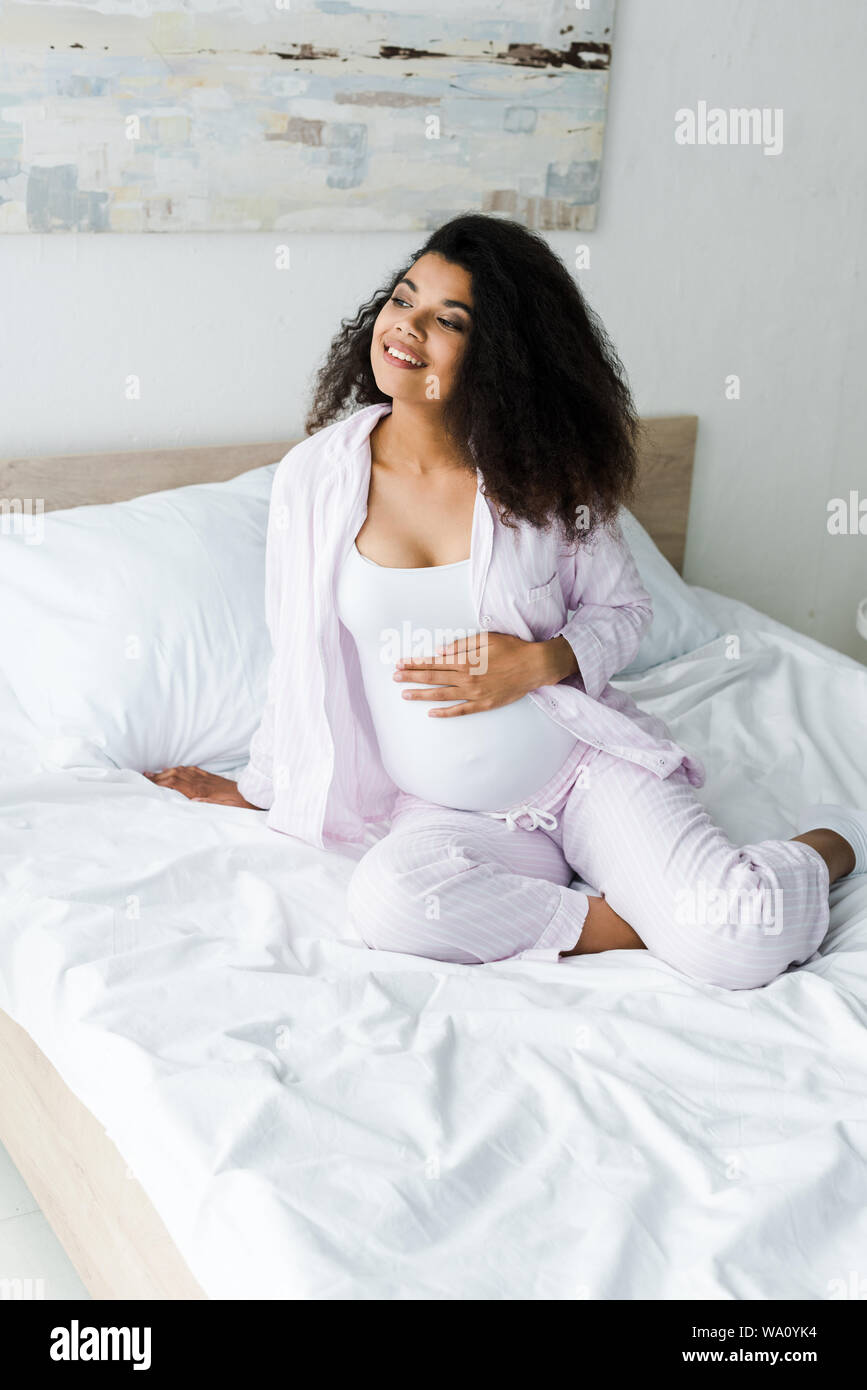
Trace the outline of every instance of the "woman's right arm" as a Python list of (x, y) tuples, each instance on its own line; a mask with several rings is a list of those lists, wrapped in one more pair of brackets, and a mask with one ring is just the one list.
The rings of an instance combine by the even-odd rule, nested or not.
[(155, 784), (179, 791), (191, 800), (254, 809), (264, 809), (245, 799), (234, 781), (205, 771), (195, 766), (179, 766), (156, 773), (144, 772), (144, 776)]

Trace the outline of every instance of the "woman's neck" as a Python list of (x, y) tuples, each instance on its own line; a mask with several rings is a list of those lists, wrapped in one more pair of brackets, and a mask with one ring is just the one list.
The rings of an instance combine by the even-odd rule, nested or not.
[(395, 401), (390, 412), (380, 420), (371, 435), (372, 456), (375, 462), (397, 472), (418, 476), (446, 469), (466, 468), (466, 463), (448, 439), (442, 423), (441, 412), (431, 401), (418, 406)]

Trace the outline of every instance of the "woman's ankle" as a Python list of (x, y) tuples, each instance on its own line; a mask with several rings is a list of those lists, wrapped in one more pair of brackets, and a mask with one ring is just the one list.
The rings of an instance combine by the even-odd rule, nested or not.
[(592, 954), (608, 950), (629, 949), (645, 949), (644, 943), (630, 925), (611, 908), (603, 897), (590, 897), (588, 910), (578, 942), (571, 950), (559, 953), (564, 955)]
[(853, 871), (855, 867), (855, 853), (850, 843), (839, 833), (827, 828), (817, 828), (791, 838), (812, 847), (823, 859), (827, 866), (831, 883)]

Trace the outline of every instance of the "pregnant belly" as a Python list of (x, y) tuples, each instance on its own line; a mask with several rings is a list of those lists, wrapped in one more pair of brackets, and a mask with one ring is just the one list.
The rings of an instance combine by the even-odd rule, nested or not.
[(385, 691), (378, 682), (373, 701), (368, 697), (383, 763), (390, 777), (402, 790), (437, 804), (468, 811), (505, 811), (532, 798), (554, 775), (575, 749), (576, 737), (551, 719), (529, 696), (500, 708), (447, 719), (429, 718), (429, 702), (403, 700), (400, 687), (391, 682)]

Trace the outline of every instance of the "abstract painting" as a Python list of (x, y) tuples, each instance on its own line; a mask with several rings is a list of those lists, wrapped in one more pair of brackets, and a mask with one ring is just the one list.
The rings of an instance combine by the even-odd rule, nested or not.
[(0, 232), (154, 232), (224, 230), (427, 230), (462, 210), (501, 213), (541, 230), (593, 228), (598, 203), (615, 0), (375, 0), (372, 8), (334, 0), (0, 0)]

